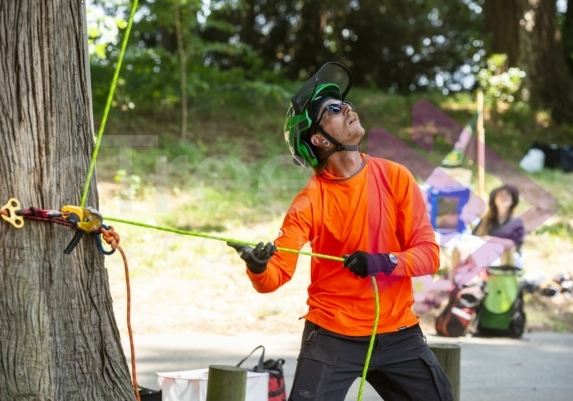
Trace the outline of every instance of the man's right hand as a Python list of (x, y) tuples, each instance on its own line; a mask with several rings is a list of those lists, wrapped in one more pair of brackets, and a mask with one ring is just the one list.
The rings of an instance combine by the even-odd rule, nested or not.
[(268, 262), (276, 251), (276, 247), (273, 243), (269, 242), (266, 245), (260, 241), (254, 249), (250, 246), (231, 242), (227, 242), (227, 245), (235, 249), (241, 258), (245, 261), (248, 268), (252, 273), (259, 274), (265, 271)]

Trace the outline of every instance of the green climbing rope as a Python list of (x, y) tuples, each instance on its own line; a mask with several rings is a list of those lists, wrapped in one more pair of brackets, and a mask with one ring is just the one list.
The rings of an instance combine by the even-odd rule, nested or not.
[[(168, 232), (202, 238), (217, 240), (227, 242), (231, 242), (244, 245), (255, 246), (258, 244), (237, 239), (220, 236), (204, 233), (173, 228), (148, 224), (111, 217), (105, 217), (106, 220), (136, 226)], [(285, 252), (295, 253), (308, 256), (343, 262), (345, 258), (328, 255), (286, 248), (278, 247), (277, 250)]]
[(380, 309), (378, 288), (375, 276), (371, 276), (372, 285), (375, 298), (375, 316), (370, 340), (365, 362), (359, 388), (358, 396), (357, 401), (361, 401), (363, 396), (364, 387), (370, 363), (370, 361), (375, 341), (379, 321)]
[[(138, 3), (138, 0), (134, 0), (132, 4), (130, 15), (123, 40), (121, 48), (104, 111), (98, 132), (80, 202), (80, 207), (85, 207), (86, 202), (95, 167), (96, 162), (104, 132), (107, 119), (117, 84), (121, 67)], [(151, 225), (143, 223), (110, 217), (106, 217), (106, 220), (152, 229), (175, 233), (185, 235), (241, 244), (245, 245), (256, 246), (255, 243), (208, 234), (166, 227)], [(376, 334), (379, 316), (379, 300), (377, 284), (374, 276), (372, 276), (373, 289), (375, 296), (375, 316), (372, 333), (369, 344), (358, 395), (358, 401), (362, 400), (363, 392)], [(345, 258), (279, 247), (277, 250), (285, 252), (295, 253), (308, 256), (343, 262)]]
[(122, 63), (126, 49), (128, 40), (133, 22), (136, 9), (138, 4), (138, 0), (134, 0), (131, 9), (130, 15), (123, 40), (120, 52), (109, 92), (106, 104), (98, 132), (88, 171), (80, 203), (80, 207), (85, 207), (86, 202), (95, 167), (97, 157), (103, 136), (105, 126), (117, 84)]
[[(232, 242), (244, 245), (256, 246), (256, 243), (226, 237), (203, 233), (143, 223), (111, 217), (107, 217), (105, 219), (111, 221), (136, 226), (184, 235), (228, 242)], [(372, 283), (375, 300), (375, 314), (372, 332), (361, 379), (357, 401), (361, 401), (363, 395), (364, 387), (377, 332), (380, 310), (378, 289), (375, 277), (371, 276)], [(277, 250), (285, 252), (295, 253), (303, 255), (337, 261), (344, 262), (344, 258), (340, 257), (286, 248), (278, 247)]]

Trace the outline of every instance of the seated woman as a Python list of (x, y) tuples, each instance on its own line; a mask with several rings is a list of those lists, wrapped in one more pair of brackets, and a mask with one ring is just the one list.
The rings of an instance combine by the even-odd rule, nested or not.
[(499, 248), (500, 242), (489, 240), (496, 243), (495, 251), (490, 248), (484, 251), (483, 242), (478, 237), (494, 237), (503, 239), (503, 250), (511, 249), (510, 243), (513, 242), (516, 253), (512, 257), (511, 266), (520, 269), (522, 268), (521, 256), (520, 252), (524, 239), (525, 232), (523, 219), (512, 215), (519, 201), (519, 191), (514, 187), (507, 184), (493, 190), (490, 194), (488, 209), (472, 232), (474, 237), (467, 237), (461, 256), (448, 272), (437, 280), (427, 284), (423, 293), (416, 295), (416, 301), (414, 308), (417, 313), (423, 314), (439, 306), (454, 293), (454, 289), (472, 285), (480, 285), (487, 277), (487, 267), (493, 265), (489, 264), (494, 257), (490, 254), (483, 257), (472, 252), (479, 250), (485, 253), (492, 251), (499, 259), (492, 264), (497, 265), (500, 260), (504, 251)]
[(474, 229), (472, 234), (478, 236), (491, 236), (508, 239), (514, 242), (516, 250), (516, 267), (521, 268), (521, 248), (524, 240), (525, 232), (524, 224), (522, 219), (513, 215), (515, 208), (519, 201), (519, 193), (517, 189), (510, 185), (504, 185), (495, 189), (490, 193), (488, 210), (479, 223)]

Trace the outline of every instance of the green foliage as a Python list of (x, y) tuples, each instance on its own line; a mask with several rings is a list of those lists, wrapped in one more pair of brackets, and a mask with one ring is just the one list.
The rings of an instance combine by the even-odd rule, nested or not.
[(531, 178), (538, 183), (558, 201), (558, 209), (555, 216), (557, 220), (547, 224), (556, 226), (552, 228), (548, 228), (549, 231), (559, 231), (563, 229), (570, 230), (566, 227), (570, 224), (569, 221), (573, 216), (573, 191), (570, 190), (573, 188), (573, 174), (564, 172), (558, 169), (544, 169), (538, 172), (531, 174)]
[(546, 233), (549, 235), (559, 237), (573, 237), (573, 228), (569, 222), (560, 221), (556, 223), (548, 225), (544, 225), (535, 230), (535, 234), (538, 235)]
[(126, 170), (118, 170), (114, 177), (114, 183), (119, 184), (119, 188), (116, 192), (116, 195), (123, 199), (132, 200), (136, 199), (140, 192), (142, 186), (142, 182), (141, 177), (135, 174), (128, 174)]
[(507, 56), (504, 54), (492, 54), (487, 61), (487, 68), (483, 68), (478, 72), (477, 77), (480, 86), (484, 91), (485, 98), (491, 102), (502, 101), (511, 103), (515, 99), (514, 95), (517, 93), (521, 86), (522, 81), (525, 76), (525, 72), (517, 68), (506, 68)]
[[(137, 109), (141, 112), (158, 112), (170, 110), (180, 105), (182, 76), (185, 76), (187, 103), (193, 107), (202, 108), (208, 95), (212, 92), (225, 92), (229, 97), (240, 87), (248, 86), (254, 91), (266, 93), (277, 90), (273, 86), (280, 74), (266, 70), (256, 52), (246, 43), (203, 39), (202, 32), (213, 27), (228, 33), (235, 32), (235, 26), (225, 21), (206, 17), (203, 3), (199, 0), (158, 2), (144, 0), (139, 2), (138, 17), (134, 23), (114, 97), (113, 107), (124, 110)], [(102, 110), (110, 92), (109, 84), (113, 75), (119, 53), (119, 45), (125, 32), (121, 29), (131, 10), (125, 7), (115, 6), (115, 8), (104, 8), (109, 14), (94, 20), (90, 26), (90, 44), (92, 71), (92, 92), (96, 111)], [(233, 63), (213, 63), (208, 60), (219, 56), (228, 57)], [(112, 11), (120, 14), (112, 20), (117, 22), (111, 27)], [(178, 36), (176, 18), (181, 21), (181, 29)], [(225, 97), (220, 94), (216, 94), (217, 100)], [(271, 85), (261, 84), (265, 81)]]
[(88, 27), (88, 45), (91, 60), (95, 62), (107, 60), (107, 51), (111, 49), (110, 45), (115, 45), (120, 29), (125, 29), (127, 24), (127, 20), (116, 16), (114, 7), (114, 13), (106, 13), (105, 8), (95, 7), (88, 7), (86, 11), (86, 15)]
[[(122, 106), (141, 108), (147, 106), (146, 98), (156, 99), (162, 106), (178, 102), (182, 75), (187, 77), (187, 91), (192, 101), (198, 93), (213, 90), (225, 83), (228, 74), (235, 77), (235, 82), (263, 81), (277, 83), (285, 76), (291, 79), (307, 78), (319, 64), (331, 60), (340, 60), (352, 65), (356, 84), (404, 93), (414, 90), (438, 88), (446, 93), (462, 89), (464, 80), (473, 74), (482, 63), (480, 31), (483, 16), (475, 3), (446, 0), (422, 2), (418, 0), (349, 2), (340, 0), (328, 3), (283, 0), (242, 2), (212, 2), (171, 0), (162, 2), (141, 0), (131, 34), (122, 81), (116, 99), (118, 108)], [(96, 2), (106, 13), (97, 15), (95, 6), (89, 13), (99, 17), (91, 19), (89, 30), (93, 65), (113, 69), (130, 10), (124, 3), (112, 2)]]

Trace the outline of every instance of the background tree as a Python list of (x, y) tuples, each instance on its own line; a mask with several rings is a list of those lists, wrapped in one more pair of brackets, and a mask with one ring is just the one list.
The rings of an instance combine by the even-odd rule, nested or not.
[[(118, 97), (123, 105), (139, 107), (154, 102), (152, 110), (171, 111), (182, 102), (181, 93), (187, 93), (190, 107), (208, 111), (218, 106), (210, 101), (216, 97), (257, 96), (261, 90), (275, 90), (266, 85), (307, 78), (325, 61), (340, 60), (352, 67), (356, 85), (402, 94), (438, 90), (445, 94), (472, 90), (476, 83), (476, 74), (485, 67), (487, 58), (494, 54), (507, 54), (507, 68), (515, 67), (527, 73), (524, 83), (525, 100), (535, 108), (550, 111), (556, 122), (570, 121), (572, 110), (571, 74), (565, 67), (572, 9), (558, 15), (556, 0), (510, 0), (502, 2), (489, 0), (464, 1), (456, 0), (364, 0), (360, 1), (336, 0), (324, 4), (306, 0), (260, 0), (206, 3), (196, 0), (173, 0), (161, 2), (142, 0), (140, 18), (134, 28), (134, 41), (126, 57), (126, 79)], [(188, 10), (181, 27), (187, 57), (186, 74), (177, 74), (180, 67), (173, 16), (175, 6)], [(117, 54), (110, 52), (109, 59), (93, 64), (92, 71), (95, 77), (110, 69)], [(111, 2), (96, 1), (106, 8)], [(123, 10), (117, 5), (110, 13)], [(102, 74), (101, 82), (110, 82)], [(181, 77), (186, 77), (187, 83), (181, 83)], [(101, 94), (94, 85), (94, 93)]]
[(255, 50), (268, 70), (282, 72), (289, 78), (297, 80), (308, 76), (326, 61), (339, 60), (352, 67), (356, 84), (404, 93), (417, 90), (433, 89), (458, 90), (463, 88), (465, 77), (461, 67), (476, 64), (475, 57), (481, 46), (479, 38), (481, 26), (480, 8), (473, 3), (461, 2), (457, 0), (438, 0), (421, 2), (414, 0), (352, 1), (340, 0), (323, 3), (311, 1), (277, 0), (273, 1), (257, 0), (246, 5), (241, 2), (213, 11), (210, 16), (237, 28), (225, 33), (216, 26), (201, 34), (211, 40), (226, 41), (237, 40)]
[(349, 14), (348, 19), (343, 26), (350, 34), (346, 33), (343, 47), (345, 56), (355, 64), (355, 72), (359, 84), (400, 93), (437, 89), (446, 92), (468, 89), (467, 77), (478, 70), (483, 57), (481, 34), (482, 16), (473, 2), (443, 0), (422, 2), (413, 0), (401, 1), (360, 1), (360, 7)]
[(553, 118), (556, 122), (567, 122), (573, 121), (573, 79), (566, 65), (557, 15), (556, 0), (510, 0), (502, 2), (491, 0), (485, 0), (486, 29), (488, 34), (487, 49), (488, 53), (508, 54), (508, 67), (516, 67), (526, 72), (524, 83), (526, 94), (533, 107), (550, 111)]
[[(18, 230), (1, 220), (0, 229), (1, 256), (0, 261), (0, 400), (44, 401), (63, 400), (135, 400), (134, 393), (114, 316), (103, 256), (98, 250), (90, 236), (86, 236), (69, 256), (62, 252), (75, 232), (65, 227), (39, 222), (28, 221)], [(0, 1), (0, 46), (3, 50), (0, 62), (0, 179), (2, 183), (2, 197), (17, 197), (24, 208), (31, 206), (52, 209), (79, 204), (93, 146), (93, 126), (91, 114), (90, 81), (83, 2), (59, 0), (45, 2), (23, 1)], [(88, 204), (97, 208), (98, 198), (94, 178), (88, 198)]]
[(573, 77), (573, 0), (567, 0), (567, 8), (565, 13), (563, 17), (562, 30), (563, 43), (564, 49), (564, 53), (569, 70), (569, 74)]

